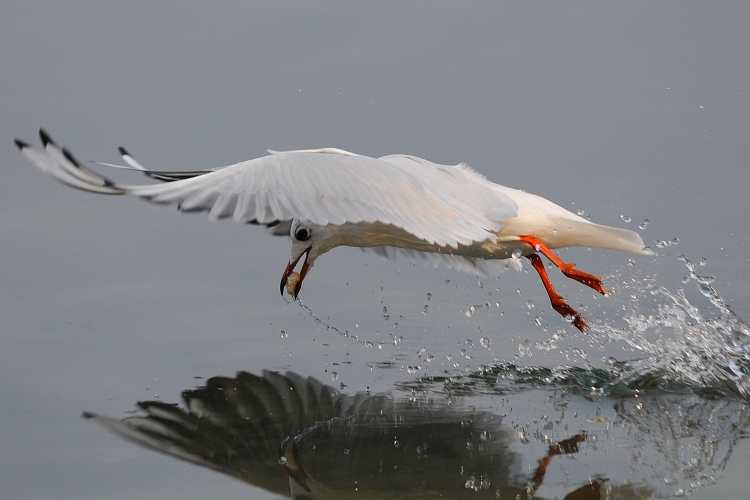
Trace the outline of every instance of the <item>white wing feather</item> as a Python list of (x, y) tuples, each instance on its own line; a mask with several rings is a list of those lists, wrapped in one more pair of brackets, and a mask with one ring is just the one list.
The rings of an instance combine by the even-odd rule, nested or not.
[(395, 155), (377, 159), (332, 149), (282, 152), (222, 168), (188, 179), (154, 185), (127, 185), (115, 184), (85, 168), (42, 133), (45, 150), (40, 150), (18, 142), (23, 154), (38, 167), (66, 184), (89, 191), (110, 194), (131, 194), (156, 203), (176, 204), (181, 211), (208, 211), (211, 220), (233, 217), (235, 221), (265, 224), (299, 218), (319, 225), (367, 222), (379, 222), (396, 226), (431, 244), (455, 247), (495, 238), (495, 232), (503, 227), (502, 220), (517, 215), (517, 205), (507, 196), (494, 189), (494, 185), (467, 168), (438, 165), (411, 156)]

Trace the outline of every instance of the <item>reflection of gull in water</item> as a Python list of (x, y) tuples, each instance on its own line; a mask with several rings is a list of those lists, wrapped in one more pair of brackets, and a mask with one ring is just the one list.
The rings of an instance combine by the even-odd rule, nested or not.
[[(158, 402), (139, 403), (148, 415), (117, 420), (85, 414), (116, 434), (150, 448), (184, 460), (217, 470), (276, 493), (290, 493), (290, 484), (294, 499), (313, 494), (313, 498), (326, 498), (334, 492), (345, 493), (358, 487), (360, 492), (392, 490), (406, 498), (412, 493), (426, 494), (456, 489), (463, 493), (467, 479), (475, 476), (478, 490), (487, 491), (480, 484), (506, 483), (514, 460), (507, 450), (509, 431), (500, 427), (501, 418), (488, 414), (474, 414), (470, 411), (395, 402), (390, 396), (343, 395), (311, 378), (265, 372), (262, 377), (240, 372), (236, 378), (213, 377), (204, 388), (184, 392), (183, 397), (189, 411)], [(475, 450), (466, 449), (470, 442)]]
[[(361, 498), (498, 498), (513, 497), (535, 491), (542, 483), (547, 467), (555, 455), (578, 453), (577, 444), (585, 439), (585, 434), (576, 435), (565, 442), (550, 445), (533, 473), (527, 475), (522, 469), (523, 457), (513, 451), (512, 446), (516, 439), (513, 430), (503, 425), (501, 416), (462, 407), (410, 400), (398, 401), (383, 395), (343, 395), (311, 378), (265, 372), (262, 377), (240, 372), (236, 378), (214, 377), (203, 388), (183, 392), (187, 410), (159, 402), (139, 403), (146, 415), (118, 420), (86, 413), (87, 417), (122, 437), (154, 450), (218, 471), (279, 494), (290, 493), (294, 499), (346, 498), (356, 493)], [(606, 479), (590, 478), (583, 481), (564, 498), (599, 499), (599, 489)]]
[(122, 437), (160, 452), (224, 473), (281, 495), (289, 492), (289, 482), (279, 463), (281, 445), (289, 436), (293, 436), (317, 422), (352, 414), (365, 401), (372, 406), (386, 406), (386, 400), (358, 395), (353, 397), (339, 394), (333, 389), (311, 378), (305, 379), (294, 374), (281, 375), (266, 371), (262, 377), (242, 372), (236, 378), (214, 377), (208, 380), (205, 387), (182, 392), (187, 411), (169, 404), (152, 401), (138, 403), (148, 416), (130, 417), (120, 420), (84, 414)]
[[(532, 494), (534, 498), (597, 499), (605, 489), (612, 498), (633, 499), (684, 493), (717, 480), (729, 460), (734, 442), (750, 421), (745, 406), (730, 401), (706, 399), (696, 395), (642, 394), (640, 398), (591, 401), (563, 390), (562, 395), (537, 390), (541, 379), (516, 384), (517, 394), (510, 393), (506, 384), (495, 386), (503, 404), (492, 398), (493, 411), (472, 409), (466, 405), (488, 397), (490, 386), (477, 393), (466, 392), (457, 400), (451, 397), (395, 399), (388, 395), (345, 395), (311, 378), (265, 371), (261, 377), (242, 372), (236, 378), (216, 377), (209, 379), (205, 387), (183, 392), (186, 409), (159, 402), (139, 403), (146, 415), (120, 420), (85, 414), (109, 430), (143, 446), (226, 474), (278, 494), (292, 494), (293, 499), (347, 498), (355, 494), (362, 498), (512, 498)], [(613, 414), (589, 419), (590, 413), (610, 404)]]
[[(338, 246), (369, 248), (395, 247), (409, 251), (432, 253), (450, 261), (472, 262), (526, 256), (540, 276), (554, 308), (582, 331), (587, 327), (585, 321), (553, 288), (538, 252), (543, 254), (567, 276), (604, 294), (601, 279), (560, 260), (550, 249), (572, 246), (581, 246), (646, 253), (641, 237), (636, 232), (594, 224), (541, 197), (492, 183), (466, 166), (439, 165), (410, 155), (391, 155), (376, 159), (334, 149), (276, 152), (268, 156), (217, 169), (176, 173), (148, 171), (121, 148), (122, 157), (130, 169), (137, 170), (166, 183), (151, 185), (131, 185), (117, 184), (85, 168), (67, 150), (59, 148), (44, 131), (39, 131), (45, 149), (37, 149), (17, 139), (16, 144), (24, 155), (44, 172), (73, 187), (100, 194), (130, 194), (156, 203), (177, 205), (181, 211), (208, 211), (211, 219), (232, 217), (237, 221), (278, 226), (277, 234), (288, 233), (292, 240), (291, 257), (282, 276), (281, 287), (296, 298), (306, 274), (320, 255)], [(299, 274), (293, 270), (301, 259)]]
[(684, 495), (717, 481), (729, 462), (735, 444), (750, 424), (750, 413), (742, 401), (642, 390), (637, 397), (591, 397), (585, 386), (594, 374), (582, 375), (580, 387), (571, 379), (551, 384), (544, 368), (536, 375), (520, 368), (516, 375), (451, 397), (450, 384), (431, 398), (417, 397), (398, 399), (388, 395), (345, 395), (311, 378), (265, 371), (261, 377), (242, 372), (236, 378), (214, 377), (204, 387), (183, 392), (186, 409), (160, 402), (138, 403), (146, 414), (118, 420), (86, 413), (89, 418), (122, 437), (159, 452), (215, 470), (278, 494), (290, 494), (295, 500), (356, 497), (369, 499), (442, 498), (559, 498), (570, 500), (590, 500), (602, 497), (627, 500)]

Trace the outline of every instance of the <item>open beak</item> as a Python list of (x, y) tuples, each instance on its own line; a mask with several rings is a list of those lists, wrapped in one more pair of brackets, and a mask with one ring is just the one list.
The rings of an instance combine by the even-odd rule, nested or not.
[(298, 280), (293, 285), (293, 290), (289, 292), (296, 301), (301, 285), (310, 267), (308, 264), (307, 259), (311, 247), (309, 247), (300, 254), (294, 261), (289, 261), (282, 276), (280, 286), (280, 292), (283, 297), (285, 288), (298, 262), (303, 256), (305, 257), (300, 270)]

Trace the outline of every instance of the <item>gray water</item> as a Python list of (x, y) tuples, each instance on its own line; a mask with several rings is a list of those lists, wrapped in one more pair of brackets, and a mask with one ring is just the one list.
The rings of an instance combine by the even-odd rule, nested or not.
[[(432, 2), (358, 7), (325, 2), (305, 7), (289, 4), (110, 3), (99, 5), (29, 2), (5, 6), (0, 21), (0, 138), (5, 138), (0, 176), (0, 373), (3, 381), (1, 498), (288, 498), (291, 491), (279, 460), (295, 447), (319, 494), (348, 496), (355, 475), (373, 498), (416, 490), (463, 496), (562, 498), (581, 488), (599, 488), (601, 498), (670, 497), (743, 498), (747, 489), (748, 364), (746, 319), (750, 318), (747, 214), (750, 64), (747, 5), (730, 3), (672, 4), (455, 5)], [(592, 324), (584, 336), (552, 311), (536, 273), (508, 271), (498, 276), (478, 276), (402, 259), (391, 262), (355, 249), (338, 249), (320, 259), (305, 282), (300, 305), (278, 297), (278, 281), (288, 258), (289, 240), (270, 237), (260, 228), (218, 223), (129, 199), (83, 194), (47, 179), (19, 156), (12, 139), (34, 140), (41, 125), (82, 160), (118, 162), (116, 146), (122, 146), (151, 168), (189, 170), (225, 165), (276, 150), (331, 146), (374, 156), (408, 152), (440, 163), (466, 162), (493, 181), (539, 194), (594, 221), (638, 231), (656, 257), (581, 249), (561, 250), (562, 258), (603, 277), (608, 296), (599, 296), (551, 270), (553, 284)], [(265, 442), (240, 434), (244, 449), (231, 464), (268, 465), (253, 480), (222, 467), (194, 464), (122, 440), (94, 424), (153, 414), (154, 403), (179, 403), (172, 415), (199, 416), (182, 398), (206, 399), (215, 383), (252, 377), (288, 377), (334, 393), (344, 403), (333, 413), (297, 412), (297, 420), (272, 420), (285, 438)], [(236, 427), (217, 424), (209, 440), (196, 433), (194, 450), (221, 453), (221, 437)], [(411, 430), (398, 446), (374, 438), (400, 426)], [(361, 456), (388, 461), (399, 469), (388, 474)], [(234, 406), (206, 406), (200, 411), (239, 412)], [(243, 412), (268, 409), (239, 398)], [(431, 456), (418, 446), (425, 443), (444, 447)], [(81, 419), (85, 411), (113, 420)]]

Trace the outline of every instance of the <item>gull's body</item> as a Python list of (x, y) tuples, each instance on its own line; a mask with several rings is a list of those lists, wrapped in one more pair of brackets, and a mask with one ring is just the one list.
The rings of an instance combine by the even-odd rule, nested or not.
[(335, 149), (281, 152), (218, 169), (180, 173), (147, 171), (121, 148), (121, 152), (130, 169), (142, 171), (153, 178), (170, 182), (147, 185), (116, 184), (82, 166), (65, 150), (60, 148), (42, 131), (43, 149), (36, 149), (21, 141), (15, 141), (23, 154), (44, 172), (73, 187), (102, 194), (130, 194), (156, 203), (177, 205), (182, 212), (207, 211), (211, 220), (231, 217), (237, 222), (278, 225), (292, 237), (291, 258), (282, 279), (282, 291), (300, 258), (305, 255), (297, 285), (290, 288), (295, 298), (302, 280), (319, 256), (337, 246), (370, 247), (393, 247), (420, 252), (443, 254), (455, 259), (505, 259), (522, 255), (527, 256), (542, 277), (555, 309), (574, 318), (577, 327), (583, 329), (585, 324), (579, 314), (553, 292), (536, 252), (545, 253), (567, 275), (603, 292), (599, 278), (578, 271), (556, 259), (549, 249), (571, 246), (582, 246), (645, 253), (641, 237), (631, 231), (594, 224), (541, 197), (493, 183), (464, 165), (440, 165), (408, 155), (391, 155), (376, 159)]

